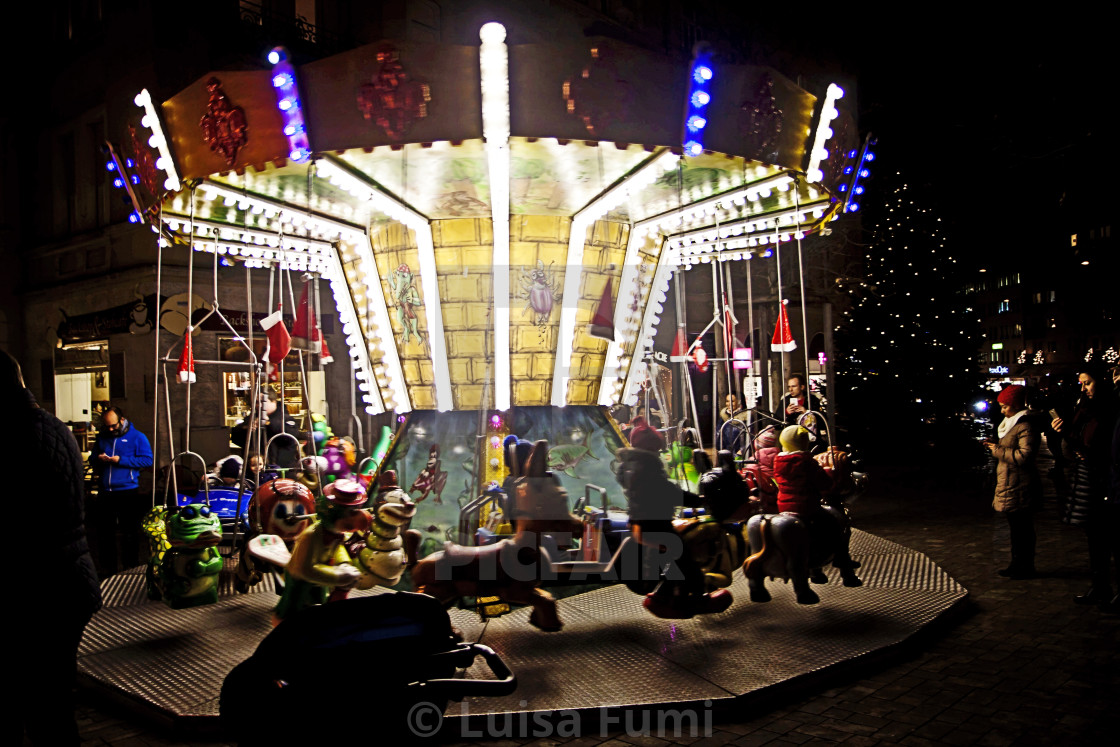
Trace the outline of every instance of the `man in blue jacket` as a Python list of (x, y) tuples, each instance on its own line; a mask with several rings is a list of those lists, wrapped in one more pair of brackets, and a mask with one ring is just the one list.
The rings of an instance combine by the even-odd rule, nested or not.
[(121, 549), (123, 567), (127, 569), (141, 563), (139, 552), (140, 521), (151, 503), (140, 496), (138, 478), (140, 470), (153, 466), (153, 455), (149, 441), (145, 435), (131, 426), (119, 407), (111, 406), (102, 416), (102, 428), (90, 451), (89, 462), (98, 477), (99, 490), (98, 499), (100, 519), (98, 528), (100, 560), (106, 575), (115, 574), (118, 569), (116, 534), (118, 523), (122, 532)]

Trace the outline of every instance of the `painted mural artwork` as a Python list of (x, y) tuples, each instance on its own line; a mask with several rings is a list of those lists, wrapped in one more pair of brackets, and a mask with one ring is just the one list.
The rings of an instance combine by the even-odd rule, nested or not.
[(398, 320), (402, 329), (401, 344), (407, 344), (415, 337), (417, 344), (423, 344), (423, 338), (419, 330), (416, 308), (422, 305), (420, 294), (414, 283), (414, 276), (408, 265), (402, 263), (390, 275), (389, 280), (392, 293), (392, 305), (396, 308)]
[(486, 183), (484, 163), (480, 158), (452, 158), (447, 164), (442, 192), (435, 197), (435, 205), (439, 211), (451, 217), (471, 217), (489, 214), (490, 208), (488, 204), (479, 198), (478, 187)]
[(591, 452), (588, 443), (590, 433), (576, 428), (569, 435), (572, 439), (582, 436), (582, 440), (576, 443), (562, 443), (552, 446), (548, 453), (548, 461), (549, 469), (555, 472), (561, 472), (579, 480), (580, 476), (575, 469), (586, 459), (599, 460)]
[[(475, 450), (484, 447), (488, 439), (475, 437), (484, 434), (477, 411), (413, 411), (381, 468), (396, 470), (401, 486), (410, 485), (410, 493), (415, 496), (427, 490), (426, 499), (417, 501), (417, 511), (410, 525), (424, 533), (420, 556), (442, 549), (445, 540), (456, 540), (461, 508), (478, 496), (480, 467), (490, 458), (484, 451), (481, 456)], [(508, 431), (528, 440), (549, 439), (549, 468), (567, 491), (572, 504), (585, 493), (588, 483), (606, 488), (610, 505), (625, 507), (626, 501), (612, 470), (616, 451), (623, 443), (601, 408), (577, 406), (558, 408), (532, 406), (515, 408), (511, 413)], [(600, 505), (596, 491), (592, 503)], [(442, 498), (438, 502), (435, 497), (442, 489)]]
[(442, 504), (442, 493), (447, 484), (448, 472), (442, 469), (440, 455), (442, 450), (438, 442), (431, 445), (427, 462), (410, 487), (409, 492), (420, 492), (420, 496), (416, 498), (416, 503), (420, 503), (431, 495), (435, 504)]
[(551, 262), (546, 269), (543, 260), (538, 260), (535, 267), (523, 269), (519, 281), (521, 288), (520, 297), (527, 300), (523, 314), (531, 314), (532, 321), (538, 328), (542, 328), (549, 323), (555, 301), (560, 298), (560, 285), (556, 277), (555, 262)]

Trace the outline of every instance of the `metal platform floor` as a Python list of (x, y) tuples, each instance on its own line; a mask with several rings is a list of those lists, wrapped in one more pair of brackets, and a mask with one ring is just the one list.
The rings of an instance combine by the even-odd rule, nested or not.
[[(788, 584), (770, 582), (773, 601), (763, 604), (749, 602), (746, 580), (738, 572), (731, 588), (735, 601), (727, 612), (676, 621), (656, 619), (641, 607), (641, 598), (619, 584), (568, 597), (558, 603), (565, 629), (556, 633), (544, 633), (528, 625), (526, 608), (484, 624), (473, 611), (450, 609), (452, 620), (469, 642), (479, 640), (499, 652), (518, 678), (518, 690), (503, 698), (471, 698), (449, 705), (445, 716), (455, 719), (499, 714), (670, 707), (703, 704), (717, 708), (853, 663), (900, 644), (965, 603), (969, 592), (923, 554), (855, 529), (851, 543), (852, 555), (862, 562), (860, 588), (843, 588), (834, 569), (827, 585), (813, 585), (822, 600), (817, 606), (798, 606)], [(267, 580), (248, 594), (235, 593), (225, 572), (218, 604), (177, 611), (145, 599), (142, 568), (103, 581), (105, 606), (88, 625), (79, 650), (78, 669), (82, 683), (179, 726), (216, 727), (220, 687), (228, 671), (251, 654), (271, 628), (268, 616), (277, 599)], [(480, 659), (464, 676), (487, 676)]]

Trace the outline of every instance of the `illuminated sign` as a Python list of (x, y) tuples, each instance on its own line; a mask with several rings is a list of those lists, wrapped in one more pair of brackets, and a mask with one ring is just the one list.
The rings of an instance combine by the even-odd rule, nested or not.
[(1003, 343), (992, 343), (991, 348), (993, 350), (1002, 350), (1003, 348)]
[(1009, 373), (1009, 368), (1005, 366), (997, 366), (995, 367), (989, 367), (989, 373), (992, 374), (1001, 375), (1005, 375)]

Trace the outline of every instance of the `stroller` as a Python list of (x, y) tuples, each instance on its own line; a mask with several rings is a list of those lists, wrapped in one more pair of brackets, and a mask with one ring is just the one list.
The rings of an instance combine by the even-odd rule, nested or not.
[[(306, 609), (284, 621), (261, 642), (254, 654), (232, 670), (223, 683), (220, 699), (220, 718), (227, 735), (243, 745), (310, 744), (339, 737), (356, 723), (365, 722), (374, 730), (366, 739), (408, 736), (407, 717), (415, 703), (432, 703), (441, 714), (449, 701), (472, 695), (499, 696), (514, 692), (517, 681), (501, 658), (488, 646), (459, 642), (445, 608), (434, 598), (423, 594), (396, 592), (341, 601)], [(494, 675), (494, 680), (456, 679), (456, 669), (469, 667), (480, 654)], [(379, 716), (367, 721), (370, 712)]]

